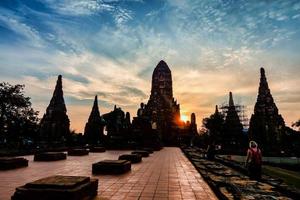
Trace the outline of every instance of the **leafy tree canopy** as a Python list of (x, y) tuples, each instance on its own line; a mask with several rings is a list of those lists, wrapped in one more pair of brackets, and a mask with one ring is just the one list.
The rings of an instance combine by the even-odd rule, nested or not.
[(300, 128), (300, 119), (291, 125), (294, 127), (296, 127)]
[(38, 112), (33, 110), (31, 106), (30, 98), (24, 96), (24, 85), (16, 84), (18, 85), (12, 85), (3, 81), (0, 85), (0, 138), (6, 138), (10, 140), (16, 140), (21, 137), (34, 137), (37, 130), (38, 116)]

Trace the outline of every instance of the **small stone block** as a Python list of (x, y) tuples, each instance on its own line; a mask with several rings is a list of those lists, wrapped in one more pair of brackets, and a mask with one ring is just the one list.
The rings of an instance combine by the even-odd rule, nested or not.
[(68, 151), (68, 156), (81, 156), (88, 155), (89, 154), (89, 150), (85, 149), (72, 149)]
[(28, 160), (24, 158), (18, 157), (3, 157), (1, 158), (0, 159), (0, 170), (5, 170), (14, 169), (22, 167), (27, 167), (28, 165)]
[(120, 174), (125, 173), (131, 170), (131, 162), (126, 160), (104, 160), (93, 164), (92, 167), (92, 173), (95, 174)]
[(144, 148), (141, 150), (146, 151), (150, 154), (152, 154), (154, 150), (155, 149), (149, 148)]
[(143, 157), (148, 157), (149, 156), (149, 152), (148, 151), (138, 150), (136, 151), (134, 151), (130, 154), (139, 154)]
[(154, 146), (154, 151), (159, 151), (164, 148), (160, 146), (156, 146), (155, 148)]
[(42, 153), (39, 153), (34, 155), (34, 161), (53, 161), (62, 160), (66, 159), (67, 155), (65, 153), (61, 152), (46, 152)]
[(105, 152), (106, 151), (105, 147), (91, 147), (90, 150), (90, 152), (95, 152), (96, 153), (101, 152)]
[(142, 156), (139, 154), (122, 154), (124, 155), (120, 155), (118, 159), (121, 160), (126, 160), (131, 162), (132, 163), (138, 163), (142, 161)]
[(82, 200), (91, 199), (97, 195), (98, 183), (98, 179), (90, 179), (89, 177), (73, 176), (50, 176), (52, 177), (43, 178), (33, 182), (25, 184), (26, 185), (16, 188), (15, 192), (11, 198), (13, 200), (38, 200), (42, 199), (45, 200)]

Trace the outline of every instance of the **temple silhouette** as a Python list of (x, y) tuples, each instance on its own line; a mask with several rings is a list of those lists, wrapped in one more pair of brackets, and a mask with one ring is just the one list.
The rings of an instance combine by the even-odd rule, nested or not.
[(40, 125), (39, 137), (41, 141), (42, 141), (49, 144), (50, 142), (53, 146), (56, 142), (58, 144), (64, 141), (69, 137), (70, 131), (70, 121), (67, 114), (67, 111), (63, 95), (62, 82), (62, 76), (60, 75), (59, 74), (56, 84), (54, 92), (49, 105), (48, 106), (46, 110), (46, 112), (41, 120)]
[[(170, 69), (165, 61), (161, 60), (154, 69), (152, 77), (152, 84), (150, 97), (146, 105), (142, 104), (141, 103), (141, 107), (138, 111), (138, 117), (144, 119), (150, 123), (152, 128), (156, 133), (159, 138), (164, 145), (175, 145), (179, 143), (180, 137), (180, 125), (182, 124), (180, 118), (180, 106), (174, 98), (173, 96), (172, 75)], [(195, 122), (195, 120), (192, 121)]]
[(223, 148), (227, 152), (233, 153), (237, 149), (244, 148), (247, 143), (247, 139), (243, 134), (243, 126), (240, 120), (236, 107), (234, 103), (233, 96), (232, 92), (229, 92), (229, 102), (227, 107), (225, 119), (224, 123), (222, 141), (221, 141)]
[(105, 121), (104, 120), (100, 115), (98, 104), (98, 99), (96, 94), (93, 105), (88, 121), (85, 126), (84, 133), (85, 138), (87, 143), (90, 144), (99, 144), (103, 142), (104, 141), (104, 137), (103, 130), (105, 125)]
[(279, 115), (278, 109), (271, 94), (266, 77), (264, 68), (260, 68), (260, 80), (257, 99), (254, 109), (254, 115), (253, 113), (250, 120), (249, 135), (249, 139), (257, 141), (262, 147), (266, 152), (273, 152), (279, 153), (280, 149), (284, 148), (283, 145), (283, 139), (286, 135), (286, 129), (284, 120), (280, 114)]
[[(91, 112), (86, 123), (84, 131), (84, 136), (76, 139), (81, 141), (80, 144), (84, 144), (105, 146), (109, 148), (127, 148), (150, 147), (154, 149), (159, 149), (165, 146), (170, 146), (193, 145), (195, 141), (199, 141), (199, 135), (197, 130), (196, 117), (192, 112), (190, 121), (184, 122), (180, 119), (180, 105), (175, 99), (173, 95), (172, 74), (170, 69), (166, 62), (161, 60), (154, 69), (152, 76), (151, 92), (147, 104), (141, 103), (136, 116), (131, 120), (130, 113), (122, 110), (122, 108), (115, 106), (111, 112), (100, 115), (97, 94), (95, 97)], [(279, 112), (270, 91), (264, 69), (260, 68), (260, 80), (257, 99), (250, 121), (250, 125), (247, 136), (247, 130), (241, 115), (243, 106), (234, 104), (233, 93), (229, 91), (229, 99), (228, 104), (221, 106), (222, 112), (219, 112), (217, 105), (214, 113), (209, 117), (209, 143), (221, 146), (221, 152), (226, 154), (243, 153), (247, 147), (248, 140), (256, 140), (266, 155), (267, 154), (277, 155), (281, 152), (292, 152), (290, 146), (296, 153), (299, 145), (292, 140), (297, 137), (291, 129), (285, 126), (285, 122)], [(53, 95), (39, 126), (39, 138), (40, 142), (54, 146), (66, 143), (71, 136), (70, 131), (70, 122), (68, 117), (63, 95), (62, 76), (59, 74)]]

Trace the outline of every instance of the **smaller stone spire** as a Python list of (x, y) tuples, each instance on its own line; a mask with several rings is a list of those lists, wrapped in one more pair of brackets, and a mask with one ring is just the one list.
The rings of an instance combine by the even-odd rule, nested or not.
[(229, 107), (234, 107), (234, 104), (232, 92), (229, 92)]
[(97, 94), (94, 99), (94, 102), (91, 113), (88, 120), (89, 122), (94, 121), (98, 121), (100, 118), (100, 114), (98, 104)]
[(126, 123), (129, 124), (131, 123), (130, 114), (129, 112), (126, 112), (125, 119)]
[(191, 124), (196, 124), (196, 118), (195, 113), (192, 113), (191, 116)]
[(64, 112), (66, 112), (66, 108), (63, 96), (62, 81), (62, 75), (59, 75), (57, 80), (54, 92), (49, 105), (47, 109), (47, 110), (51, 110), (55, 108), (56, 109), (60, 110)]
[(259, 93), (259, 97), (266, 95), (270, 95), (270, 91), (267, 80), (265, 73), (265, 72), (264, 68), (260, 68), (260, 78)]
[(261, 67), (260, 70), (261, 76), (265, 76), (265, 71), (263, 67)]
[(97, 94), (94, 99), (92, 110), (88, 119), (88, 121), (86, 124), (84, 134), (88, 143), (91, 144), (96, 144), (102, 142), (103, 142), (103, 132), (104, 124), (105, 124), (103, 119), (101, 118), (99, 110), (98, 103)]
[(215, 114), (219, 114), (218, 107), (218, 105), (216, 105), (215, 108)]
[(246, 138), (243, 137), (243, 126), (240, 121), (236, 107), (234, 104), (233, 96), (232, 92), (229, 92), (229, 99), (228, 106), (226, 110), (226, 114), (225, 121), (223, 125), (223, 144), (224, 150), (230, 152), (235, 152), (233, 151), (242, 147), (246, 141)]

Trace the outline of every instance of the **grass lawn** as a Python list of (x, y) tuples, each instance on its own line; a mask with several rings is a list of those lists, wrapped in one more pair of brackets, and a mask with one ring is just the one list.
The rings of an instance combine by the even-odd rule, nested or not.
[(263, 168), (263, 173), (264, 173), (271, 176), (275, 178), (276, 177), (282, 179), (287, 185), (294, 186), (299, 189), (300, 189), (300, 173), (298, 172), (288, 170), (276, 167), (275, 167), (264, 165)]

